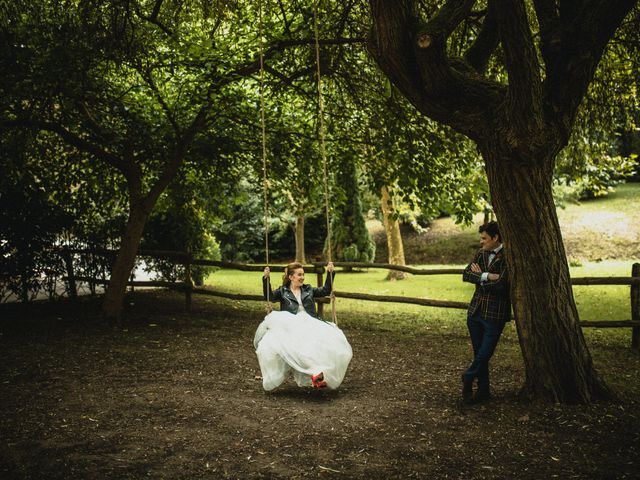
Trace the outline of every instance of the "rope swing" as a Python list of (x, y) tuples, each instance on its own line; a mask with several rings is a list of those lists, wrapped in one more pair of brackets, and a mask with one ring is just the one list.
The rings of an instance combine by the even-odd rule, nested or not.
[[(328, 165), (325, 144), (324, 109), (324, 101), (322, 93), (322, 80), (321, 75), (318, 18), (317, 12), (318, 0), (314, 0), (313, 5), (314, 28), (317, 77), (317, 83), (319, 114), (319, 123), (318, 127), (319, 137), (319, 146), (323, 167), (323, 180), (325, 211), (327, 230), (328, 262), (332, 262), (332, 237), (329, 206)], [(269, 267), (269, 246), (268, 237), (269, 233), (268, 218), (269, 205), (268, 200), (267, 157), (266, 132), (264, 88), (264, 57), (262, 0), (258, 1), (259, 19), (260, 77), (259, 89), (260, 103), (260, 115), (262, 135), (263, 192), (265, 244), (265, 264)], [(328, 272), (331, 289), (331, 299), (332, 321), (337, 324), (335, 296), (333, 292), (333, 276)], [(271, 313), (273, 307), (269, 298), (269, 289), (267, 288), (266, 310)]]
[[(323, 180), (325, 207), (325, 212), (327, 228), (327, 244), (328, 250), (327, 259), (328, 263), (332, 261), (332, 237), (329, 207), (329, 198), (327, 158), (325, 144), (324, 113), (324, 101), (322, 91), (322, 83), (320, 59), (319, 33), (317, 8), (318, 4), (318, 0), (314, 0), (313, 5), (314, 27), (316, 61), (319, 116), (319, 144), (323, 167)], [(337, 326), (336, 308), (335, 295), (333, 291), (333, 276), (328, 272), (331, 288), (331, 293), (330, 297), (331, 301), (332, 320)]]
[[(269, 265), (269, 242), (268, 238), (269, 234), (268, 215), (269, 210), (268, 199), (267, 157), (266, 138), (265, 106), (264, 95), (264, 59), (263, 28), (262, 1), (259, 1), (259, 35), (260, 57), (260, 79), (259, 86), (260, 108), (261, 129), (262, 141), (262, 156), (263, 178), (263, 195), (264, 217), (265, 253), (265, 261), (267, 268)], [(267, 288), (265, 309), (269, 314), (273, 309), (269, 296), (270, 295), (269, 288)]]

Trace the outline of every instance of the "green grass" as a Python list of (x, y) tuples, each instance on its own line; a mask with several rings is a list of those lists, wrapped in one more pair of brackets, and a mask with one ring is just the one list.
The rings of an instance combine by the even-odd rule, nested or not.
[(561, 210), (571, 213), (590, 211), (616, 211), (628, 214), (637, 217), (640, 213), (637, 209), (640, 195), (640, 183), (625, 183), (615, 186), (613, 191), (606, 196), (589, 200), (585, 200), (577, 204), (569, 204), (566, 208)]
[[(564, 208), (556, 209), (568, 258), (575, 262), (586, 261), (626, 259), (640, 259), (640, 183), (619, 184), (608, 196), (573, 204), (569, 204)], [(474, 224), (469, 226), (455, 225), (452, 218), (435, 219), (427, 232), (417, 233), (407, 229), (403, 229), (403, 240), (407, 262), (413, 264), (457, 263), (467, 262), (478, 246), (477, 228), (484, 218), (478, 213), (474, 218)], [(377, 246), (377, 261), (386, 262), (386, 242), (383, 228), (379, 226), (374, 229)]]
[(572, 259), (591, 260), (640, 259), (640, 183), (630, 183), (617, 186), (615, 190), (605, 197), (568, 205), (565, 209), (557, 209), (558, 216), (568, 257)]
[[(630, 303), (630, 287), (621, 285), (591, 285), (587, 286), (574, 286), (573, 290), (577, 306), (582, 320), (630, 320), (631, 316)], [(604, 261), (602, 262), (588, 262), (579, 267), (571, 267), (571, 273), (572, 277), (627, 277), (631, 276), (632, 261)]]
[[(465, 310), (343, 299), (337, 298), (337, 307), (341, 324), (404, 332), (412, 334), (427, 330), (447, 331), (451, 333), (466, 334)], [(385, 281), (386, 270), (370, 269), (372, 270), (352, 273), (338, 272), (335, 287), (337, 291), (425, 298), (469, 302), (473, 292), (473, 285), (462, 282), (460, 275), (444, 275), (426, 276), (410, 275), (403, 281)], [(574, 294), (581, 320), (630, 320), (630, 286), (609, 285), (574, 286)], [(219, 270), (207, 278), (207, 284), (217, 289), (235, 293), (258, 294), (261, 290), (261, 274), (252, 272), (226, 271)], [(580, 266), (571, 268), (572, 277), (583, 277), (630, 276), (632, 261), (604, 261), (600, 262), (586, 262)], [(601, 329), (596, 335), (629, 336), (629, 329), (610, 329), (605, 335)], [(307, 275), (306, 282), (316, 284), (315, 274)], [(274, 287), (278, 284), (279, 275), (272, 275)], [(453, 267), (431, 265), (425, 268)]]

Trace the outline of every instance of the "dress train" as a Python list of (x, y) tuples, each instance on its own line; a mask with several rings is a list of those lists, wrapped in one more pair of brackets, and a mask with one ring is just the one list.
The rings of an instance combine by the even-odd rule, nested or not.
[(333, 323), (317, 319), (302, 311), (295, 315), (286, 311), (273, 311), (267, 315), (256, 331), (254, 339), (254, 345), (262, 373), (263, 387), (266, 391), (273, 390), (284, 382), (288, 373), (292, 370), (294, 379), (299, 386), (311, 386), (311, 376), (323, 372), (328, 389), (336, 389), (341, 384), (352, 356), (352, 349), (343, 332)]

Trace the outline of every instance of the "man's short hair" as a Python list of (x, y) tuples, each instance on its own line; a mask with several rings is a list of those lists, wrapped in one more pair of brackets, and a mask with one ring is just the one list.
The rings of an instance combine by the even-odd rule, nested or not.
[(498, 224), (496, 221), (492, 221), (487, 223), (480, 226), (479, 229), (479, 233), (486, 232), (489, 236), (493, 238), (493, 237), (498, 236), (501, 242), (501, 238), (500, 234)]

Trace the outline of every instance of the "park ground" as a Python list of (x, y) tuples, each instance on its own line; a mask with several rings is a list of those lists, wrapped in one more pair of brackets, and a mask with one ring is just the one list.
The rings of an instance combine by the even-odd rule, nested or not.
[[(584, 331), (596, 368), (617, 394), (616, 400), (586, 406), (531, 402), (518, 395), (524, 374), (515, 327), (509, 323), (492, 364), (494, 400), (474, 407), (460, 403), (460, 374), (470, 357), (463, 311), (424, 309), (417, 313), (387, 305), (340, 302), (340, 323), (355, 352), (343, 386), (338, 391), (315, 391), (297, 388), (292, 380), (272, 393), (263, 392), (251, 339), (264, 314), (262, 304), (196, 296), (191, 312), (186, 312), (182, 295), (161, 291), (137, 291), (128, 297), (123, 325), (106, 325), (99, 316), (99, 298), (84, 298), (75, 304), (68, 302), (0, 305), (0, 479), (222, 479), (369, 478), (536, 479), (544, 478), (613, 479), (640, 478), (640, 355), (629, 348), (629, 332), (618, 329)], [(628, 316), (628, 286), (591, 291), (582, 286), (576, 297), (582, 317)], [(594, 241), (587, 255), (574, 259), (573, 263), (601, 260), (622, 275), (637, 258), (633, 244), (602, 234), (605, 242), (621, 246), (617, 265)], [(349, 288), (386, 286), (393, 291), (419, 288), (417, 279), (386, 284), (363, 273), (339, 277)], [(235, 288), (254, 289), (254, 278), (226, 276), (224, 281)], [(624, 197), (603, 215), (637, 212)], [(595, 225), (587, 221), (576, 231)], [(628, 222), (629, 228), (638, 228), (639, 222)], [(609, 223), (605, 231), (617, 231)]]
[(292, 381), (271, 394), (263, 392), (251, 337), (263, 315), (259, 306), (249, 307), (237, 302), (197, 298), (190, 315), (185, 314), (183, 297), (163, 292), (142, 292), (129, 297), (126, 327), (110, 328), (100, 321), (97, 302), (88, 299), (74, 307), (65, 303), (30, 308), (28, 312), (16, 305), (6, 311), (1, 333), (0, 468), (0, 478), (7, 479), (276, 478), (415, 478), (492, 479), (586, 478), (607, 479), (640, 478), (640, 356), (624, 341), (611, 341), (599, 332), (588, 337), (597, 368), (620, 395), (618, 401), (582, 406), (531, 403), (517, 396), (524, 371), (513, 326), (509, 326), (492, 366), (495, 400), (480, 406), (464, 406), (459, 400), (459, 374), (470, 358), (463, 328), (416, 332), (363, 327), (357, 318), (346, 319), (342, 326), (353, 347), (354, 357), (343, 386), (335, 392), (298, 389)]

